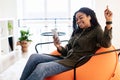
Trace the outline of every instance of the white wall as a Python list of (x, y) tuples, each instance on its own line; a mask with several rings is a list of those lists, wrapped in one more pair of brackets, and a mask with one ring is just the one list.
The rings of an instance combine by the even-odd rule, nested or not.
[[(104, 11), (106, 7), (107, 4), (109, 7), (113, 12), (113, 41), (112, 39), (113, 45), (114, 45), (118, 48), (120, 48), (120, 26), (119, 28), (120, 24), (120, 9), (119, 5), (120, 1), (118, 0), (94, 0), (96, 1), (95, 4), (95, 8), (96, 14), (100, 23), (104, 29), (105, 24)], [(17, 15), (21, 15), (17, 13), (19, 13), (19, 11), (17, 11), (17, 1), (20, 1), (18, 0), (0, 0), (0, 18), (17, 18)]]
[(113, 14), (113, 26), (112, 24), (113, 28), (113, 37), (112, 41), (113, 45), (117, 48), (120, 48), (120, 6), (119, 8), (120, 3), (119, 5), (120, 1), (118, 0), (94, 0), (96, 1), (95, 4), (96, 7), (95, 8), (96, 14), (100, 23), (103, 28), (104, 28), (105, 24), (104, 11), (105, 10), (107, 5), (109, 6), (110, 10), (112, 10)]
[(0, 0), (0, 18), (16, 18), (17, 16), (17, 3), (16, 5), (17, 1), (16, 3), (17, 0)]

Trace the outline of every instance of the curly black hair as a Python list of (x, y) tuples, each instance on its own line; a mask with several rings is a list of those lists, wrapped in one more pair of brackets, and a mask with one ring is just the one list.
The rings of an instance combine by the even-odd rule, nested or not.
[(95, 27), (100, 26), (99, 22), (98, 21), (95, 13), (92, 9), (85, 7), (80, 8), (78, 11), (77, 10), (73, 16), (73, 31), (72, 36), (74, 36), (74, 35), (77, 31), (81, 32), (83, 30), (81, 28), (77, 26), (76, 21), (76, 14), (79, 12), (85, 13), (87, 16), (91, 16), (91, 20), (90, 21), (92, 26), (90, 27)]

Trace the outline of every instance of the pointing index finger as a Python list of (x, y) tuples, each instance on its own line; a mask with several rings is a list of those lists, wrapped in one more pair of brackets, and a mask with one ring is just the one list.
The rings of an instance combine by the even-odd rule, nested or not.
[(106, 8), (109, 9), (107, 4)]

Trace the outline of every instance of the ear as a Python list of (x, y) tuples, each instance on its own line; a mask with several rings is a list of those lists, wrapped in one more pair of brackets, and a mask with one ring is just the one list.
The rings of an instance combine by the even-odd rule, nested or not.
[(89, 20), (91, 20), (91, 16), (90, 15), (88, 16)]

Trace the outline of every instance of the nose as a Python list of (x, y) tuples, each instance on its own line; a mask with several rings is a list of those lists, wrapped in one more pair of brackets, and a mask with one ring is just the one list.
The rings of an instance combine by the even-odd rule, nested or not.
[(82, 20), (79, 19), (75, 22), (78, 23)]

